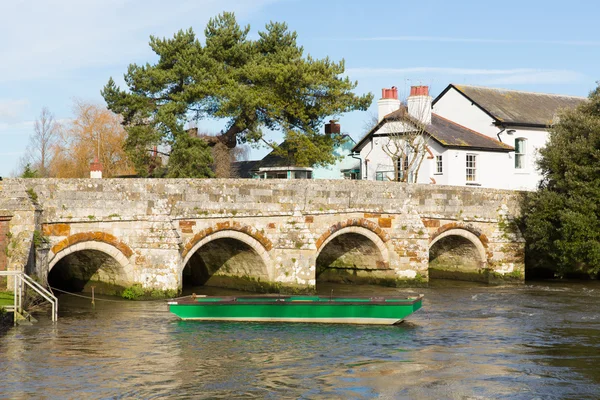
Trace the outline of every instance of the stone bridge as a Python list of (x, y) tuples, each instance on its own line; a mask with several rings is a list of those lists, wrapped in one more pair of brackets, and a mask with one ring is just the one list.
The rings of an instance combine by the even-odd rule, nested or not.
[(52, 284), (82, 291), (92, 283), (102, 291), (119, 290), (137, 283), (149, 290), (180, 290), (183, 286), (210, 285), (261, 291), (313, 291), (318, 281), (368, 282), (400, 286), (421, 284), (433, 277), (455, 277), (479, 280), (524, 278), (523, 241), (512, 219), (518, 214), (519, 193), (499, 190), (430, 185), (402, 184), (397, 182), (296, 180), (96, 179), (6, 179), (0, 183), (0, 268), (24, 270)]

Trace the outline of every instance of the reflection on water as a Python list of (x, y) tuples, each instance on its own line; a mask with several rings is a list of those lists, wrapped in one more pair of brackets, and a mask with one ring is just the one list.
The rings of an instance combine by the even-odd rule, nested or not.
[[(398, 326), (362, 326), (262, 323), (183, 322), (172, 316), (163, 302), (97, 302), (94, 310), (88, 300), (66, 296), (60, 298), (59, 322), (54, 326), (44, 318), (34, 326), (11, 329), (0, 337), (0, 397), (15, 398), (45, 397), (76, 398), (140, 397), (221, 398), (414, 398), (596, 398), (600, 392), (600, 316), (600, 287), (597, 283), (579, 284), (536, 284), (517, 287), (494, 287), (452, 282), (414, 290), (358, 286), (331, 285), (320, 287), (320, 294), (388, 294), (425, 293), (424, 308)], [(197, 293), (211, 294), (224, 293), (221, 289), (200, 288)]]

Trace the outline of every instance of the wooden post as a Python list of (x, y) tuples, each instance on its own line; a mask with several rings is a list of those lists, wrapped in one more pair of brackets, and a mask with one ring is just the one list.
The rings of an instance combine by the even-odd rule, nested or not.
[(92, 294), (92, 308), (95, 308), (95, 297), (94, 292), (95, 286), (91, 286)]

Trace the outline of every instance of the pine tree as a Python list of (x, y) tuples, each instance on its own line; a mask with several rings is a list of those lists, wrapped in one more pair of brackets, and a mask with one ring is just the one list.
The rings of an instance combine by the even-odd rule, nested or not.
[[(168, 174), (178, 176), (211, 176), (211, 171), (201, 166), (201, 172), (191, 172), (189, 165), (210, 162), (210, 146), (220, 141), (232, 149), (239, 143), (266, 143), (276, 148), (265, 136), (263, 129), (283, 131), (284, 137), (290, 139), (286, 153), (295, 154), (300, 163), (307, 165), (326, 165), (336, 161), (331, 149), (340, 139), (326, 137), (319, 129), (326, 118), (355, 110), (365, 110), (372, 102), (372, 94), (357, 96), (352, 91), (358, 85), (344, 76), (344, 61), (334, 62), (328, 58), (314, 59), (310, 55), (304, 56), (304, 49), (297, 44), (297, 34), (288, 30), (286, 23), (270, 22), (256, 40), (248, 40), (249, 26), (240, 28), (233, 13), (225, 13), (209, 20), (204, 32), (206, 40), (203, 46), (191, 29), (180, 31), (168, 39), (151, 37), (150, 46), (158, 56), (157, 64), (130, 65), (125, 75), (128, 91), (120, 90), (111, 78), (102, 93), (110, 109), (123, 116), (128, 135), (126, 147), (139, 172), (146, 170), (150, 162), (149, 150), (156, 145), (166, 145), (171, 151), (167, 168), (179, 172)], [(219, 136), (190, 141), (185, 136), (185, 125), (204, 118), (215, 118), (224, 120), (224, 128)], [(178, 144), (177, 140), (185, 140), (192, 150)]]

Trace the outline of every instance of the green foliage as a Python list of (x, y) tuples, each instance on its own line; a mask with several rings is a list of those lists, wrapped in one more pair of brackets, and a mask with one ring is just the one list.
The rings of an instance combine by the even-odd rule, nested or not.
[(35, 203), (37, 203), (38, 199), (38, 195), (37, 194), (33, 189), (34, 188), (30, 188), (26, 190), (26, 192), (30, 199)]
[[(267, 142), (262, 129), (283, 131), (287, 144), (285, 149), (276, 148), (276, 152), (292, 157), (298, 165), (327, 165), (337, 160), (331, 150), (342, 139), (334, 135), (330, 137), (321, 133), (320, 128), (326, 118), (355, 110), (366, 110), (372, 101), (372, 94), (358, 96), (352, 93), (357, 84), (342, 76), (345, 68), (344, 61), (334, 62), (328, 58), (316, 59), (304, 54), (304, 49), (296, 43), (297, 35), (283, 23), (270, 22), (255, 40), (247, 38), (251, 27), (240, 27), (233, 13), (226, 12), (210, 20), (204, 32), (206, 40), (204, 46), (191, 29), (178, 31), (171, 39), (151, 37), (150, 46), (159, 58), (156, 64), (130, 65), (124, 77), (129, 90), (120, 90), (111, 78), (101, 93), (110, 109), (123, 116), (128, 135), (125, 147), (140, 175), (179, 177), (210, 177), (212, 158), (206, 141), (189, 135), (184, 128), (187, 123), (205, 118), (223, 120), (224, 128), (219, 139), (230, 147), (235, 147), (236, 143), (257, 144)], [(155, 145), (167, 145), (171, 150), (166, 172), (155, 166), (149, 150)]]
[(131, 300), (135, 300), (140, 298), (144, 296), (145, 295), (145, 291), (141, 285), (139, 284), (135, 284), (130, 287), (125, 289), (122, 293), (121, 296), (126, 299)]
[(595, 275), (600, 272), (600, 193), (600, 86), (589, 95), (589, 101), (583, 104), (576, 109), (564, 112), (560, 117), (560, 122), (551, 129), (549, 142), (545, 148), (540, 150), (541, 158), (539, 165), (544, 175), (539, 191), (526, 195), (523, 204), (523, 217), (521, 221), (525, 238), (527, 242), (527, 264), (531, 267), (542, 267), (554, 269), (559, 276), (575, 272)]
[(9, 306), (13, 304), (14, 304), (14, 297), (12, 293), (10, 292), (0, 292), (0, 311), (3, 310), (3, 306)]
[(35, 248), (38, 248), (42, 246), (50, 243), (49, 238), (45, 236), (38, 230), (34, 230), (33, 235), (33, 243)]
[(176, 297), (178, 293), (177, 290), (171, 289), (164, 290), (156, 289), (147, 290), (142, 287), (141, 284), (135, 284), (130, 287), (126, 288), (121, 294), (122, 297), (129, 300), (136, 300), (159, 299), (172, 298)]
[(25, 166), (23, 171), (21, 175), (21, 178), (36, 178), (40, 177), (37, 170), (32, 168), (31, 164), (29, 163), (28, 162)]
[(193, 137), (185, 132), (178, 132), (173, 142), (166, 177), (171, 178), (182, 178), (186, 177), (193, 178), (201, 178), (212, 177), (213, 173), (210, 167), (213, 161), (209, 147), (205, 141), (197, 137)]

